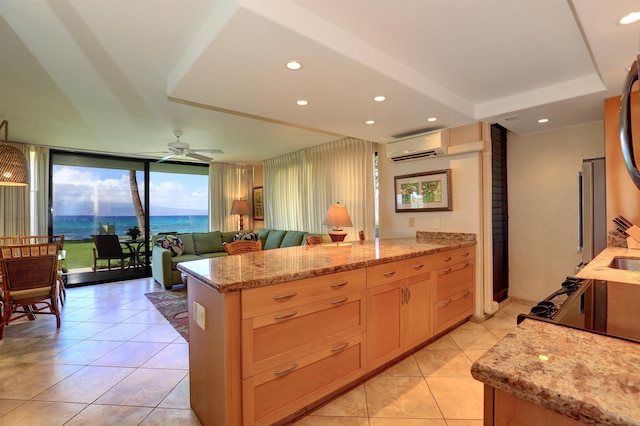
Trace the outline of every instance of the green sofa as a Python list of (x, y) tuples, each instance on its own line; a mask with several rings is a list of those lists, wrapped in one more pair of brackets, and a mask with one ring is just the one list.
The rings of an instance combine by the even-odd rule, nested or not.
[[(158, 245), (156, 241), (166, 235), (161, 234), (153, 236), (152, 263), (152, 277), (167, 289), (171, 289), (174, 285), (182, 284), (181, 272), (177, 268), (178, 263), (189, 261), (222, 256), (228, 256), (222, 244), (234, 241), (234, 236), (239, 235), (239, 231), (222, 232), (218, 231), (196, 233), (175, 233), (183, 243), (184, 249), (181, 255), (173, 257), (171, 251)], [(266, 250), (303, 245), (307, 236), (318, 234), (301, 231), (293, 231), (269, 229), (257, 229), (253, 231), (261, 241), (263, 250)], [(321, 234), (324, 242), (332, 242), (328, 234)], [(245, 234), (252, 231), (244, 231)]]

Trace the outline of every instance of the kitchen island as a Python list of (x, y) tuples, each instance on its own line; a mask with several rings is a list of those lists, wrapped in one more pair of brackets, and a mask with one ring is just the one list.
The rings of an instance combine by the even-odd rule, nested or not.
[(396, 239), (303, 246), (180, 263), (188, 290), (191, 406), (203, 425), (277, 424), (300, 415), (449, 329), (466, 320), (473, 314), (475, 306), (475, 236), (470, 234), (417, 233), (417, 238)]
[(578, 277), (607, 281), (608, 294), (607, 333), (632, 337), (623, 339), (526, 318), (515, 331), (506, 336), (472, 365), (472, 376), (485, 384), (485, 425), (502, 424), (535, 425), (576, 425), (584, 423), (606, 425), (640, 425), (640, 343), (634, 340), (640, 337), (640, 272), (632, 272), (609, 267), (614, 257), (638, 257), (638, 250), (609, 247), (602, 252), (579, 273)]

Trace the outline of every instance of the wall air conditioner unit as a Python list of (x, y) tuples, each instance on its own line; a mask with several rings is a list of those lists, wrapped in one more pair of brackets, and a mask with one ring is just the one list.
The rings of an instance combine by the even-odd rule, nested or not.
[(448, 154), (449, 133), (446, 129), (441, 131), (433, 132), (416, 135), (410, 137), (397, 140), (386, 144), (387, 154), (388, 159), (393, 162), (400, 162)]

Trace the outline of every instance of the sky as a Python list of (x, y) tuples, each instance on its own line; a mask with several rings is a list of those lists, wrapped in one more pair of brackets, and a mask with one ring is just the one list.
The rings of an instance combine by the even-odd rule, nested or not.
[[(121, 170), (68, 166), (53, 166), (53, 196), (54, 216), (92, 215), (97, 216), (135, 216), (129, 182), (128, 170)], [(151, 172), (150, 177), (150, 216), (171, 215), (208, 215), (208, 176)], [(140, 196), (143, 200), (144, 188), (143, 172), (137, 173)]]

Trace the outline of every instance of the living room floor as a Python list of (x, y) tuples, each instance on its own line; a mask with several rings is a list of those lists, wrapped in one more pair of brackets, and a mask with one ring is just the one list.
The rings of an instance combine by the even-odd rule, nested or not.
[[(153, 306), (143, 294), (162, 290), (152, 277), (120, 282), (67, 289), (67, 300), (62, 310), (62, 326), (57, 331), (53, 315), (39, 315), (35, 321), (15, 321), (6, 327), (0, 345), (0, 424), (17, 425), (83, 425), (88, 424), (153, 425), (157, 424), (200, 425), (189, 404), (188, 344)], [(517, 313), (529, 311), (526, 305), (511, 304), (483, 324), (467, 323), (296, 422), (295, 425), (432, 425), (481, 426), (483, 413), (483, 385), (472, 378), (469, 371), (472, 362), (514, 327)]]

